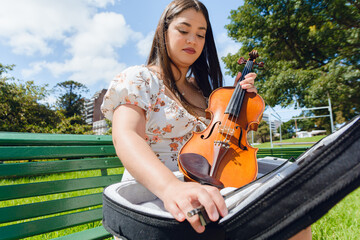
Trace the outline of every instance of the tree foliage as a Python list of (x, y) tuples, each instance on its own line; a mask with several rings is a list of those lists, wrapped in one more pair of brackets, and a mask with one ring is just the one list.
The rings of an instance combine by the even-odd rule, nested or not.
[(85, 99), (84, 98), (81, 94), (82, 93), (88, 92), (88, 88), (85, 85), (78, 82), (72, 81), (74, 80), (68, 80), (70, 81), (66, 81), (56, 84), (55, 89), (56, 90), (61, 93), (57, 101), (57, 105), (59, 109), (63, 111), (65, 117), (71, 117), (75, 115), (79, 115), (79, 116), (83, 115), (84, 109), (84, 103)]
[[(320, 129), (325, 130), (325, 129), (330, 129), (330, 126), (325, 125), (319, 126), (314, 126), (314, 122), (310, 119), (306, 119), (296, 120), (293, 119), (288, 121), (281, 124), (281, 130), (282, 138), (285, 139), (296, 137), (296, 131), (300, 129), (303, 131), (311, 131), (316, 129)], [(280, 131), (278, 128), (277, 132), (280, 133)], [(329, 132), (326, 133), (330, 134), (330, 131), (328, 130)]]
[(37, 86), (31, 81), (23, 83), (7, 75), (7, 72), (13, 70), (13, 65), (7, 66), (0, 65), (0, 131), (29, 132), (38, 132), (47, 131), (50, 129), (55, 128), (58, 120), (59, 120), (54, 111), (50, 109), (49, 105), (39, 103), (39, 101), (44, 100), (47, 95), (46, 86)]
[[(231, 23), (226, 26), (229, 36), (243, 45), (236, 54), (227, 56), (223, 59), (232, 77), (242, 68), (236, 64), (237, 59), (254, 49), (258, 50), (260, 56), (259, 60), (265, 62), (265, 68), (259, 72), (256, 84), (260, 94), (270, 106), (279, 105), (288, 106), (296, 99), (301, 107), (328, 106), (328, 95), (331, 99), (336, 122), (341, 123), (347, 121), (360, 112), (360, 40), (360, 5), (357, 1), (347, 0), (309, 0), (305, 1), (297, 0), (245, 0), (244, 5), (232, 11), (230, 17)], [(314, 119), (317, 125), (329, 124), (328, 118)], [(324, 114), (320, 112), (316, 114)]]
[(65, 117), (61, 111), (57, 111), (57, 113), (60, 117), (61, 121), (57, 124), (56, 128), (50, 130), (51, 133), (62, 134), (93, 134), (92, 127), (91, 125), (85, 124), (84, 125), (82, 116), (76, 114), (73, 116), (69, 117)]
[(50, 91), (46, 89), (48, 85), (40, 86), (35, 85), (33, 81), (22, 82), (11, 77), (8, 72), (13, 70), (14, 65), (2, 65), (0, 62), (0, 131), (23, 132), (48, 133), (88, 134), (92, 134), (92, 127), (83, 123), (83, 118), (79, 115), (75, 114), (67, 118), (62, 111), (57, 111), (54, 109), (47, 103), (40, 103), (44, 102)]
[[(263, 143), (270, 140), (270, 129), (268, 123), (265, 121), (263, 120), (259, 123), (257, 131), (249, 131), (249, 133), (247, 137), (248, 138), (248, 142), (252, 142), (252, 140), (254, 140), (254, 142), (259, 142)], [(252, 134), (254, 135), (251, 135)], [(252, 138), (253, 136), (253, 139)]]

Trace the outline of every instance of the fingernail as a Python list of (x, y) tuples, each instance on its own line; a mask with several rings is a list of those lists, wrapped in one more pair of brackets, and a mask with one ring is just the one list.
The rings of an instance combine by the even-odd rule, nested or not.
[(183, 219), (184, 221), (185, 217), (182, 213), (178, 213), (177, 217), (178, 215), (178, 220), (182, 221)]
[(205, 227), (200, 225), (200, 226), (197, 227), (197, 232), (202, 233), (205, 229)]
[(214, 212), (212, 215), (213, 220), (216, 221), (219, 217), (219, 216), (218, 212)]

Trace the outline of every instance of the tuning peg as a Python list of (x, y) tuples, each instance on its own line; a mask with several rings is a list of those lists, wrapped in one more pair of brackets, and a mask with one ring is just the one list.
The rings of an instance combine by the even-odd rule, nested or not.
[(244, 64), (248, 61), (247, 60), (246, 61), (244, 57), (241, 57), (237, 62), (239, 65)]
[(256, 62), (255, 64), (262, 68), (263, 66), (264, 68), (264, 62), (260, 62), (258, 63)]
[[(248, 61), (243, 57), (239, 58), (239, 59), (237, 63), (241, 65), (242, 64), (244, 64)], [(257, 63), (259, 62), (255, 62), (255, 58), (253, 61), (254, 61), (254, 64), (259, 66), (260, 67), (264, 67), (264, 63), (262, 62)], [(252, 54), (256, 54), (255, 53), (257, 54), (258, 53), (256, 52)]]

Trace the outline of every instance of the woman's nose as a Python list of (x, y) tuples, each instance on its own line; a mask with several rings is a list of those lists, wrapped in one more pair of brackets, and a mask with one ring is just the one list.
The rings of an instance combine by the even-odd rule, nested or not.
[(195, 43), (196, 39), (196, 36), (193, 34), (189, 34), (187, 38), (187, 43), (190, 44)]

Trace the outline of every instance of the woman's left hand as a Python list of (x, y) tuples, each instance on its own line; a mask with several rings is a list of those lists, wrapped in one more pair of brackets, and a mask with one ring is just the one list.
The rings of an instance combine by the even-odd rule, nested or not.
[[(242, 88), (247, 90), (247, 92), (253, 92), (257, 93), (257, 90), (255, 86), (254, 87), (254, 82), (257, 75), (257, 74), (252, 72), (245, 75), (244, 80), (241, 81), (240, 84)], [(235, 86), (241, 77), (241, 72), (239, 72), (235, 80), (234, 86)]]

